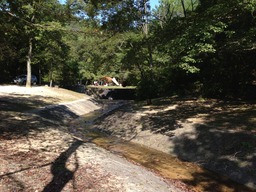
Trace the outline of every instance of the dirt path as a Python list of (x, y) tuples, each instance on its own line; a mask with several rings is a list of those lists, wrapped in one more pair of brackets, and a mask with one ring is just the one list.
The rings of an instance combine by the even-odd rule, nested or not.
[[(69, 92), (65, 90), (59, 89), (55, 92), (48, 88), (34, 88), (27, 90), (22, 87), (12, 86), (7, 89), (0, 87), (0, 171), (0, 191), (10, 192), (17, 191), (24, 191), (28, 192), (35, 191), (55, 192), (62, 191), (75, 191), (79, 192), (84, 191), (101, 192), (120, 191), (145, 191), (149, 192), (160, 191), (181, 191), (172, 186), (166, 181), (153, 173), (140, 166), (136, 165), (93, 144), (89, 140), (77, 138), (75, 132), (84, 128), (79, 125), (69, 124), (72, 120), (78, 116), (81, 111), (75, 107), (80, 103), (67, 103), (71, 97), (76, 100), (84, 99), (91, 104), (87, 112), (100, 108), (101, 104), (89, 99), (83, 95)], [(58, 103), (62, 103), (62, 106), (53, 106)], [(48, 109), (46, 105), (52, 105)]]

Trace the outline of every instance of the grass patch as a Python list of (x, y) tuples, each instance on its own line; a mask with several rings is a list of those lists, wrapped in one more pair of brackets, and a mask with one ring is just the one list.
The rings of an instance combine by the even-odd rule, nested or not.
[(87, 87), (87, 88), (91, 88), (102, 89), (136, 89), (136, 86), (129, 86), (125, 87), (115, 86), (98, 86), (90, 85), (88, 86)]

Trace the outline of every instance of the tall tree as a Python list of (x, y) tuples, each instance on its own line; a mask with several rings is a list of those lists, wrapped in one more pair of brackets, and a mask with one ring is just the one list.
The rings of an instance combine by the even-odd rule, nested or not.
[(51, 30), (56, 29), (57, 26), (61, 25), (55, 22), (59, 18), (61, 6), (57, 0), (44, 1), (36, 0), (32, 1), (26, 0), (17, 0), (13, 1), (7, 0), (1, 3), (1, 12), (6, 15), (15, 19), (15, 23), (14, 24), (19, 33), (20, 37), (24, 37), (23, 38), (25, 42), (21, 42), (24, 46), (22, 51), (26, 50), (26, 54), (25, 54), (27, 66), (27, 77), (26, 86), (29, 87), (31, 86), (31, 67), (33, 55), (33, 48), (37, 39), (42, 30)]

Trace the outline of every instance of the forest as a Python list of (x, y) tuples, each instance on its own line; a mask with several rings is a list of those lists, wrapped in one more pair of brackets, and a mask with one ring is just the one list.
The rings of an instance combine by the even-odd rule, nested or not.
[(216, 98), (241, 99), (256, 99), (256, 0), (160, 0), (158, 7), (150, 7), (149, 0), (108, 0), (68, 0), (63, 4), (56, 0), (0, 0), (0, 84), (11, 83), (14, 77), (21, 74), (27, 74), (28, 78), (26, 86), (31, 87), (29, 78), (32, 74), (37, 76), (41, 85), (51, 82), (62, 87), (66, 87), (78, 84), (88, 85), (94, 81), (105, 76), (115, 77), (121, 84), (137, 86), (137, 95), (139, 99), (146, 99), (174, 95), (189, 95)]

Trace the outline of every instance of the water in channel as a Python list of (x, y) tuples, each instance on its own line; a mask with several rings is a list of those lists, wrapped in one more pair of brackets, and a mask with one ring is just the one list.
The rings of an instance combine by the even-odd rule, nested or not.
[(127, 141), (121, 140), (123, 139), (113, 137), (99, 131), (91, 128), (95, 120), (102, 115), (100, 110), (89, 113), (74, 121), (71, 125), (72, 127), (76, 127), (76, 134), (81, 138), (86, 141), (91, 142), (114, 153), (122, 156), (131, 161), (141, 165), (160, 175), (174, 184), (181, 183), (185, 184), (191, 191), (200, 192), (210, 191), (211, 192), (249, 192), (254, 191), (223, 176), (219, 175), (215, 173), (202, 168), (195, 164), (190, 162), (185, 162), (178, 159), (178, 158), (166, 153), (161, 152), (145, 146)]

